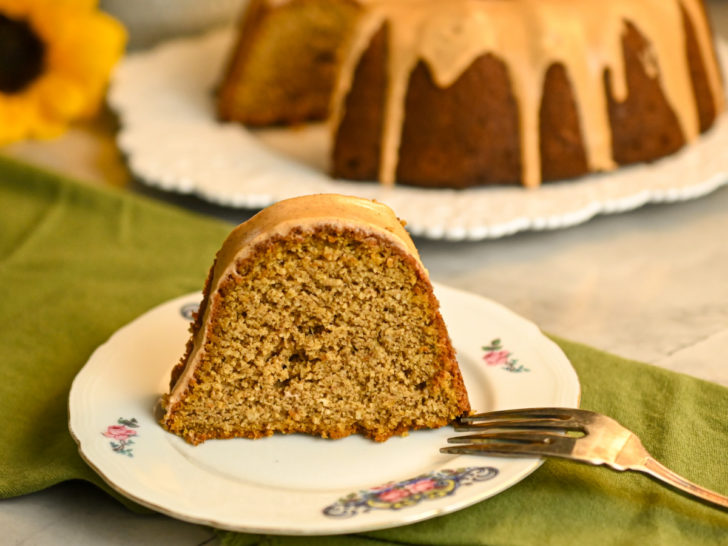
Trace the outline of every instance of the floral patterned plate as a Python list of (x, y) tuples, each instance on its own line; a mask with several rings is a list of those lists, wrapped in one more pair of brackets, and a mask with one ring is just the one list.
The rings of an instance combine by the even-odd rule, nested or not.
[[(214, 440), (194, 447), (162, 429), (154, 418), (159, 395), (166, 391), (169, 374), (185, 348), (189, 318), (199, 302), (199, 294), (191, 294), (162, 304), (121, 329), (96, 350), (74, 381), (70, 395), (70, 430), (84, 459), (116, 490), (141, 504), (176, 518), (231, 530), (285, 534), (324, 534), (347, 533), (398, 526), (452, 512), (493, 496), (525, 478), (540, 465), (541, 459), (507, 459), (438, 453), (454, 429), (419, 431), (378, 444), (355, 435), (341, 440), (326, 440), (300, 435), (281, 435), (259, 440)], [(530, 406), (578, 406), (580, 394), (579, 380), (564, 354), (531, 323), (486, 298), (435, 285), (456, 351), (473, 408), (478, 411)]]

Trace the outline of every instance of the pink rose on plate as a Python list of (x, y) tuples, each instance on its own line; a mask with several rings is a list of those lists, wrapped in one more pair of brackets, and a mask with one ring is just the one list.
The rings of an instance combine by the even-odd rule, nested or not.
[(127, 440), (128, 438), (137, 434), (135, 431), (123, 425), (111, 425), (107, 427), (107, 431), (102, 434), (106, 437), (121, 441)]
[(410, 492), (404, 489), (395, 488), (381, 493), (378, 496), (379, 499), (385, 502), (395, 503), (409, 496), (410, 496)]
[(431, 479), (425, 479), (419, 480), (410, 484), (406, 486), (407, 490), (414, 494), (415, 493), (420, 493), (428, 491), (434, 489), (436, 484), (434, 480), (430, 478)]
[(505, 350), (500, 350), (496, 351), (492, 351), (485, 354), (483, 358), (487, 365), (493, 366), (498, 365), (506, 364), (510, 353)]

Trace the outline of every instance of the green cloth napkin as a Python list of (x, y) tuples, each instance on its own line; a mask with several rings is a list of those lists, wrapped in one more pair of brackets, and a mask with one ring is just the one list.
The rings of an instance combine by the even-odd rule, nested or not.
[[(214, 255), (231, 226), (121, 191), (91, 187), (0, 157), (0, 446), (0, 499), (22, 495), (68, 480), (83, 479), (112, 492), (82, 461), (67, 428), (67, 399), (71, 381), (95, 348), (120, 327), (152, 307), (175, 296), (200, 289)], [(330, 537), (280, 537), (218, 532), (223, 544), (474, 544), (502, 545), (667, 544), (725, 544), (728, 540), (728, 513), (689, 499), (641, 475), (549, 459), (538, 471), (503, 493), (457, 513), (402, 527), (357, 535)], [(639, 434), (652, 454), (672, 469), (705, 486), (728, 494), (728, 388), (624, 359), (557, 338), (578, 374), (583, 388), (582, 407), (611, 415)]]

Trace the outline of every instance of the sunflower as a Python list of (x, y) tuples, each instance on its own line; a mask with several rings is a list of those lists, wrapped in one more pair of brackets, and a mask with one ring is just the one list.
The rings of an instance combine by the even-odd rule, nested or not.
[(122, 25), (112, 18), (96, 9), (97, 0), (0, 0), (0, 145), (29, 137), (48, 138), (61, 134), (69, 122), (94, 115), (101, 103), (111, 70), (123, 52), (127, 36)]

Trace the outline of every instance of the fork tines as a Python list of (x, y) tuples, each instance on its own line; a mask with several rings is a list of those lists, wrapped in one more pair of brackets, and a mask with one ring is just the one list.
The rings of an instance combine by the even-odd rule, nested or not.
[(450, 444), (469, 444), (442, 448), (440, 452), (453, 454), (482, 453), (516, 456), (563, 455), (570, 454), (577, 438), (586, 434), (585, 426), (589, 419), (591, 412), (566, 408), (529, 408), (525, 409), (499, 411), (477, 414), (460, 418), (454, 427), (457, 432), (478, 432), (476, 434), (454, 437), (447, 440)]
[(592, 413), (587, 411), (569, 408), (527, 408), (521, 409), (506, 410), (481, 413), (462, 417), (456, 421), (455, 430), (459, 432), (472, 431), (494, 428), (554, 428), (568, 430), (582, 430)]
[(455, 454), (476, 454), (531, 457), (552, 456), (594, 465), (605, 465), (617, 471), (631, 470), (644, 473), (690, 495), (724, 508), (728, 509), (728, 496), (709, 490), (678, 475), (653, 458), (641, 443), (640, 438), (611, 417), (593, 412), (572, 408), (529, 408), (485, 413), (464, 417), (459, 420), (456, 430), (478, 433), (447, 439), (450, 444), (467, 444), (442, 448), (440, 452)]

